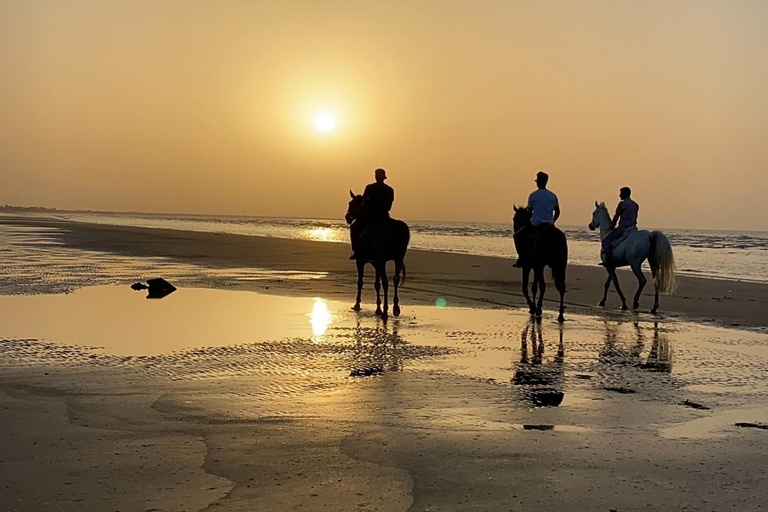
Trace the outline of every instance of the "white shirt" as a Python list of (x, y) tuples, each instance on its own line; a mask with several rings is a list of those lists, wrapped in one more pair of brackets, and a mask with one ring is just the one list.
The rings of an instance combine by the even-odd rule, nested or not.
[(536, 226), (543, 224), (554, 224), (554, 217), (553, 212), (555, 207), (559, 206), (558, 199), (556, 195), (550, 191), (545, 189), (538, 189), (529, 195), (528, 206), (533, 208), (533, 214), (531, 220), (531, 225)]

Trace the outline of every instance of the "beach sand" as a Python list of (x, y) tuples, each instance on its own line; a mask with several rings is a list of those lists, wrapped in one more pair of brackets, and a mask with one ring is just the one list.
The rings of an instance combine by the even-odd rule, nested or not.
[[(342, 244), (224, 234), (87, 224), (35, 218), (12, 220), (17, 224), (56, 230), (48, 236), (67, 247), (141, 258), (163, 258), (204, 268), (249, 268), (316, 273), (319, 279), (286, 279), (280, 272), (272, 279), (220, 279), (215, 282), (199, 281), (192, 284), (250, 290), (289, 295), (317, 296), (354, 302), (356, 283), (355, 263), (348, 260), (349, 246)], [(521, 290), (519, 269), (512, 268), (512, 259), (412, 250), (407, 253), (407, 281), (401, 292), (401, 304), (434, 304), (437, 298), (445, 298), (448, 305), (479, 307), (523, 307), (525, 303)], [(736, 327), (767, 328), (765, 313), (768, 309), (768, 284), (682, 276), (676, 295), (660, 298), (660, 313), (665, 316), (678, 317)], [(569, 266), (567, 272), (566, 311), (595, 312), (607, 275), (601, 267)], [(628, 270), (619, 270), (620, 281), (630, 304), (638, 282)], [(644, 291), (639, 311), (649, 311), (653, 301), (650, 273), (646, 272), (649, 282)], [(369, 281), (364, 290), (363, 301), (367, 304), (376, 304), (372, 281), (373, 268), (366, 269)], [(558, 293), (550, 283), (546, 293), (545, 308), (555, 310)], [(606, 309), (619, 309), (620, 301), (612, 287)]]
[[(69, 314), (75, 323), (86, 323), (63, 304), (103, 316), (89, 333), (104, 332), (103, 349), (88, 349), (73, 342), (0, 334), (0, 510), (80, 511), (299, 510), (463, 511), (556, 510), (759, 510), (767, 508), (768, 431), (735, 423), (760, 426), (767, 422), (768, 387), (765, 382), (768, 353), (762, 314), (768, 300), (766, 285), (683, 278), (678, 297), (662, 297), (663, 317), (591, 307), (600, 297), (604, 272), (600, 268), (569, 268), (568, 323), (557, 325), (550, 301), (541, 324), (531, 323), (523, 310), (518, 278), (509, 260), (414, 251), (408, 253), (408, 282), (401, 295), (404, 317), (383, 323), (372, 315), (372, 291), (367, 284), (362, 315), (349, 312), (355, 280), (345, 245), (174, 231), (88, 225), (38, 219), (13, 222), (31, 227), (57, 228), (46, 236), (65, 247), (131, 259), (158, 258), (203, 269), (221, 269), (216, 280), (180, 270), (173, 281), (180, 290), (161, 302), (146, 301), (124, 284), (156, 275), (72, 273), (65, 281), (72, 295), (31, 297), (12, 312), (20, 317), (33, 310), (43, 320)], [(197, 303), (226, 303), (227, 312), (215, 316), (230, 327), (239, 314), (256, 343), (235, 340), (237, 329), (205, 332), (193, 320), (205, 311), (187, 303), (197, 294)], [(330, 312), (326, 325), (309, 325), (310, 318), (286, 311), (313, 303), (302, 297), (319, 297)], [(187, 350), (164, 340), (174, 335), (161, 329), (164, 320), (173, 325), (190, 324), (173, 341), (190, 342)], [(143, 301), (135, 307), (164, 307), (165, 315), (141, 316), (129, 301)], [(282, 326), (287, 340), (261, 330), (266, 324)], [(131, 345), (126, 331), (161, 348)], [(47, 281), (37, 280), (22, 291), (46, 292)], [(252, 279), (242, 269), (272, 270)], [(441, 297), (457, 309), (431, 306)], [(562, 400), (560, 407), (538, 407), (551, 400)], [(263, 313), (269, 304), (284, 303), (279, 310)], [(19, 323), (6, 317), (4, 329)], [(198, 286), (228, 290), (187, 290)], [(635, 288), (626, 275), (626, 292)], [(735, 323), (750, 330), (725, 328)]]

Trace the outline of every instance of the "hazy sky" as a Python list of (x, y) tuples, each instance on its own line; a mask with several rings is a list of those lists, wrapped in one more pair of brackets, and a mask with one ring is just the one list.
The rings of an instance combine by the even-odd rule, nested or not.
[[(350, 188), (360, 192), (378, 166), (385, 167), (397, 195), (392, 214), (402, 219), (509, 221), (513, 202), (524, 203), (540, 168), (551, 174), (550, 188), (560, 196), (563, 224), (587, 224), (596, 198), (615, 206), (619, 186), (632, 186), (642, 226), (768, 229), (768, 7), (767, 1), (429, 1), (105, 1), (0, 1), (0, 203), (90, 209), (257, 215), (344, 217)], [(314, 117), (325, 110), (336, 116), (337, 129), (324, 135), (314, 127)]]

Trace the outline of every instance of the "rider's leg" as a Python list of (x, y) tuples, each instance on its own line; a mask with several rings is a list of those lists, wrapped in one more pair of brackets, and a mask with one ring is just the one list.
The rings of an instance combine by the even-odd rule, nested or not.
[(612, 230), (602, 241), (603, 258), (599, 265), (608, 267), (614, 265), (612, 247), (613, 242), (616, 238), (616, 230)]

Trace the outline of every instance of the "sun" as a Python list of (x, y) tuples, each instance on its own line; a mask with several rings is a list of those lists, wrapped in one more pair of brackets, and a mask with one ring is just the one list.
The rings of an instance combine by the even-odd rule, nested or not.
[(318, 130), (324, 133), (332, 131), (335, 127), (336, 121), (333, 115), (327, 112), (322, 112), (316, 116), (315, 121), (315, 125)]

